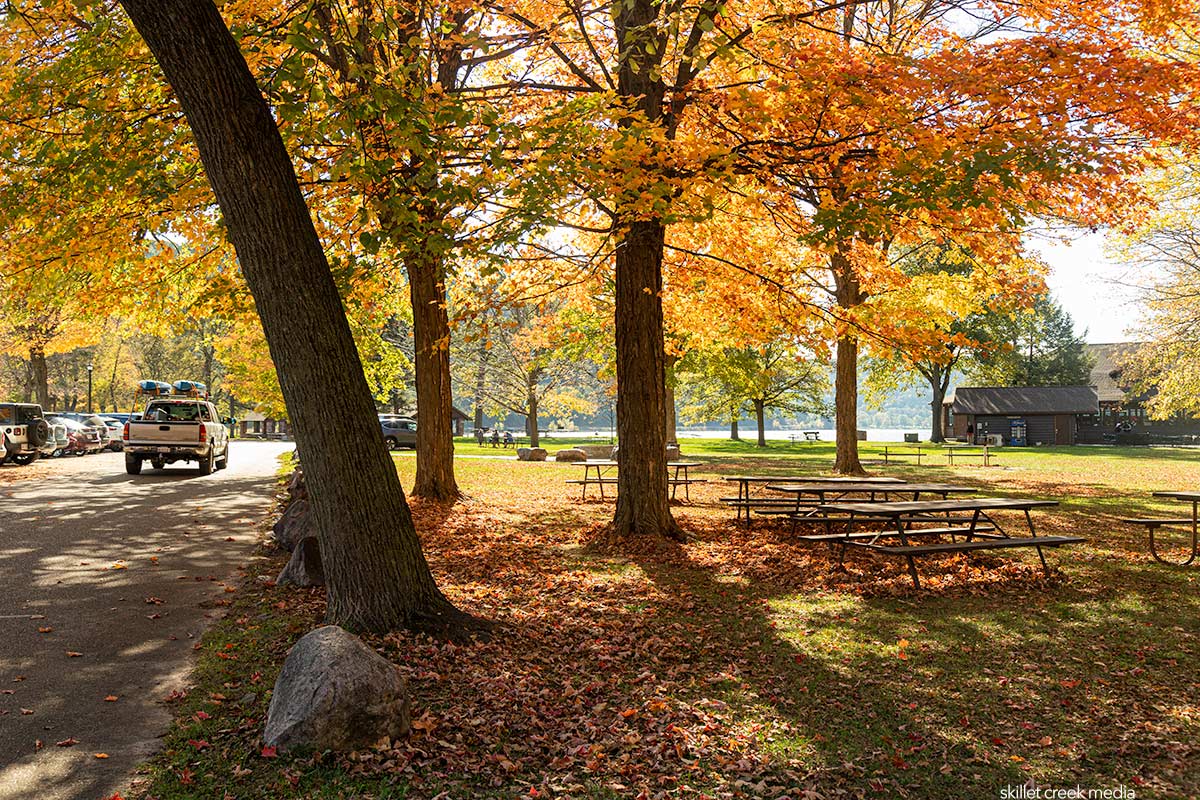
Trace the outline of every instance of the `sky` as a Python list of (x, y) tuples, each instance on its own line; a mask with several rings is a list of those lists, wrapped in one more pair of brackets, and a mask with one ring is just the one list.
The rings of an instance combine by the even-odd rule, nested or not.
[(1105, 237), (1103, 233), (1076, 233), (1065, 242), (1043, 238), (1028, 240), (1027, 245), (1050, 265), (1049, 286), (1054, 296), (1073, 317), (1077, 334), (1083, 335), (1088, 343), (1136, 341), (1137, 337), (1133, 330), (1141, 319), (1142, 312), (1137, 301), (1138, 293), (1128, 267), (1105, 258), (1104, 247)]

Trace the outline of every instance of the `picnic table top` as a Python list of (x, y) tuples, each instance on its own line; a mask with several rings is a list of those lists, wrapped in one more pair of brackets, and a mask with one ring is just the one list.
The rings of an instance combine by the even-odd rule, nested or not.
[(760, 476), (741, 475), (737, 476), (724, 476), (724, 480), (732, 482), (777, 483), (781, 484), (806, 483), (859, 483), (882, 484), (905, 484), (904, 480), (892, 477), (813, 476)]
[(992, 497), (994, 498), (967, 498), (947, 500), (884, 502), (837, 502), (823, 505), (821, 509), (878, 516), (901, 516), (905, 514), (921, 512), (954, 511), (982, 511), (995, 509), (1026, 510), (1043, 507), (1057, 506), (1059, 501), (1016, 498)]
[(1196, 503), (1200, 503), (1200, 492), (1190, 491), (1154, 491), (1151, 496), (1157, 497), (1175, 499)]
[(836, 491), (859, 492), (968, 493), (977, 492), (976, 488), (967, 486), (933, 483), (911, 483), (895, 484), (834, 482), (834, 483), (784, 484), (773, 484), (766, 486), (768, 490), (797, 494), (808, 493), (824, 493)]

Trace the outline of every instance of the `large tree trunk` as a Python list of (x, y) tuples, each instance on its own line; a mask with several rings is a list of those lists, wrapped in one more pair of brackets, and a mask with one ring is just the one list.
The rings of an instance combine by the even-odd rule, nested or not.
[(677, 418), (675, 404), (675, 384), (674, 369), (679, 357), (667, 354), (665, 358), (665, 440), (668, 446), (677, 444)]
[[(841, 474), (862, 475), (866, 473), (859, 460), (857, 433), (858, 367), (858, 341), (851, 327), (847, 325), (845, 330), (839, 334), (836, 345), (835, 386), (835, 421), (836, 453), (834, 471)], [(839, 249), (830, 259), (835, 281), (836, 297), (839, 307), (849, 312), (862, 303), (864, 298), (851, 262)]]
[(858, 340), (847, 335), (837, 340), (835, 376), (835, 416), (836, 455), (834, 469), (837, 473), (860, 475), (865, 473), (859, 459), (857, 440), (857, 366)]
[(334, 281), (275, 121), (237, 46), (213, 3), (193, 0), (122, 0), (122, 5), (158, 60), (188, 119), (245, 278), (255, 300), (305, 468), (327, 581), (327, 621), (358, 630), (385, 631), (401, 627), (455, 633), (470, 619), (454, 608), (437, 588), (424, 557), (395, 467), (382, 440), (373, 402)]
[(931, 404), (931, 434), (930, 441), (934, 443), (940, 443), (945, 441), (945, 434), (943, 424), (944, 410), (943, 406), (948, 386), (950, 370), (935, 369), (927, 375), (930, 384), (932, 397)]
[(757, 446), (762, 447), (767, 447), (765, 436), (765, 403), (761, 400), (753, 400), (757, 429)]
[(739, 416), (740, 410), (734, 410), (731, 415), (730, 420), (730, 433), (729, 438), (734, 441), (740, 441), (739, 420)]
[(638, 221), (629, 225), (616, 254), (617, 429), (619, 446), (618, 494), (613, 526), (616, 535), (664, 535), (677, 539), (681, 534), (669, 511), (664, 422), (665, 405), (662, 291), (662, 260), (665, 230), (658, 221)]
[(452, 400), (449, 358), (450, 332), (446, 305), (444, 268), (440, 260), (431, 257), (424, 263), (408, 262), (407, 267), (413, 316), (414, 358), (418, 421), (417, 434), (416, 475), (412, 496), (439, 501), (451, 501), (461, 497), (454, 475), (453, 456)]
[(44, 347), (40, 345), (33, 345), (29, 351), (29, 363), (30, 375), (33, 393), (36, 398), (35, 402), (45, 410), (50, 410), (50, 398), (48, 382), (48, 372)]
[[(618, 495), (612, 529), (616, 536), (638, 535), (683, 538), (669, 510), (664, 421), (665, 407), (665, 361), (662, 298), (662, 265), (665, 243), (665, 227), (660, 217), (643, 211), (618, 207), (619, 244), (616, 251), (615, 329), (617, 385), (617, 428), (619, 448)], [(617, 4), (614, 14), (619, 63), (617, 86), (619, 98), (638, 113), (621, 118), (620, 127), (627, 131), (647, 120), (654, 124), (663, 121), (665, 87), (659, 67), (664, 56), (655, 25), (662, 6), (657, 0), (630, 0)], [(626, 133), (653, 150), (652, 140), (640, 133)], [(647, 164), (647, 169), (658, 169), (657, 164)]]

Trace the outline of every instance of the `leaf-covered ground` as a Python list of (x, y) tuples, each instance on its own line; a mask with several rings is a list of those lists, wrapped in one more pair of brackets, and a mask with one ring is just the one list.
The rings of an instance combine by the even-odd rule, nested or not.
[[(321, 591), (277, 588), (249, 578), (227, 619), (207, 636), (194, 685), (173, 698), (180, 720), (140, 792), (150, 798), (457, 797), (997, 797), (1005, 785), (1127, 787), (1142, 797), (1193, 797), (1200, 794), (1200, 569), (1163, 567), (1149, 560), (1141, 533), (1115, 523), (1115, 516), (1169, 511), (1148, 499), (1150, 490), (1196, 486), (1196, 454), (1189, 451), (1077, 449), (1006, 452), (1000, 468), (889, 467), (890, 475), (970, 483), (989, 493), (1058, 498), (1063, 507), (1036, 516), (1040, 532), (1073, 532), (1090, 537), (1088, 545), (1048, 553), (1054, 575), (1045, 579), (1034, 555), (956, 556), (920, 561), (924, 590), (914, 592), (900, 561), (855, 554), (840, 572), (828, 548), (795, 544), (784, 526), (760, 522), (746, 532), (716, 500), (730, 489), (718, 480), (699, 488), (675, 514), (693, 539), (684, 545), (606, 546), (599, 535), (612, 502), (583, 501), (563, 483), (578, 467), (462, 458), (457, 472), (471, 499), (449, 509), (419, 503), (413, 508), (430, 562), (446, 593), (461, 607), (501, 623), (491, 642), (457, 646), (400, 633), (370, 641), (407, 673), (418, 719), (413, 737), (346, 756), (275, 757), (259, 741), (270, 688), (287, 648), (323, 616)], [(706, 474), (817, 472), (831, 454), (819, 444), (793, 454), (713, 456)], [(400, 472), (411, 481), (412, 459), (399, 456)]]

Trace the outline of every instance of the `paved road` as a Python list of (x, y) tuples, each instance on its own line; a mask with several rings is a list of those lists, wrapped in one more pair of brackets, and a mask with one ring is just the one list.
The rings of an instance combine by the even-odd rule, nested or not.
[[(194, 468), (178, 465), (136, 477), (126, 475), (120, 453), (53, 460), (23, 474), (20, 467), (0, 466), (0, 800), (73, 798), (95, 800), (122, 788), (131, 769), (154, 749), (170, 718), (160, 699), (184, 684), (200, 632), (219, 610), (214, 601), (228, 596), (224, 584), (253, 553), (257, 524), (268, 507), (278, 456), (292, 445), (238, 440), (231, 445), (229, 468), (204, 478)], [(78, 739), (73, 747), (56, 746), (56, 742)]]

